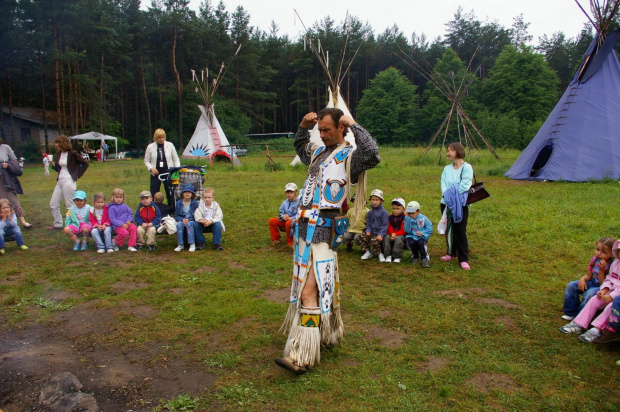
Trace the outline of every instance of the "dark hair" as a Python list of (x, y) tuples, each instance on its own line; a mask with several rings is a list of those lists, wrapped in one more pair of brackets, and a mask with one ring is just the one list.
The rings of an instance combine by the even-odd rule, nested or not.
[(607, 247), (611, 250), (613, 250), (613, 246), (616, 241), (616, 239), (612, 237), (604, 237), (600, 239), (599, 239), (597, 243), (600, 243)]
[(67, 152), (71, 150), (72, 146), (69, 138), (65, 135), (60, 135), (56, 137), (55, 142), (56, 143), (58, 143), (59, 148), (61, 152)]
[[(320, 110), (317, 116), (318, 120), (322, 120), (326, 116), (330, 116), (333, 122), (334, 127), (338, 128), (340, 124), (340, 119), (344, 114), (343, 110), (336, 108), (327, 108)], [(348, 133), (348, 127), (344, 127), (343, 135)]]
[(448, 148), (454, 150), (458, 159), (463, 159), (465, 156), (465, 149), (463, 145), (459, 142), (454, 142), (449, 145)]

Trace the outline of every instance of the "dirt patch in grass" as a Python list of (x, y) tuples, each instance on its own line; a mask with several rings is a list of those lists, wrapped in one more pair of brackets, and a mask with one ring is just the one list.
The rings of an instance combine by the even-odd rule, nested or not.
[(150, 284), (145, 282), (126, 282), (120, 281), (111, 285), (112, 291), (116, 294), (120, 294), (131, 291), (137, 289), (141, 289), (150, 286)]
[(131, 301), (121, 301), (118, 306), (121, 313), (129, 314), (135, 317), (142, 318), (150, 318), (155, 316), (158, 314), (158, 310), (152, 306), (146, 305), (135, 305), (135, 303)]
[[(158, 399), (169, 399), (181, 394), (197, 395), (212, 386), (216, 380), (215, 376), (206, 372), (193, 361), (185, 359), (184, 355), (165, 350), (166, 342), (151, 343), (146, 347), (122, 351), (115, 347), (109, 347), (97, 337), (114, 332), (113, 314), (119, 309), (98, 309), (90, 305), (83, 304), (72, 310), (58, 314), (52, 324), (36, 324), (10, 330), (3, 330), (0, 346), (0, 404), (5, 411), (38, 410), (38, 398), (43, 384), (58, 372), (72, 372), (84, 386), (81, 390), (95, 396), (101, 410), (110, 411), (132, 410), (137, 411), (149, 411), (158, 404)], [(138, 313), (148, 313), (154, 309), (145, 308), (135, 309)], [(123, 302), (123, 307), (132, 302)]]
[(25, 275), (23, 274), (13, 274), (7, 276), (3, 279), (0, 279), (0, 285), (9, 285), (14, 286), (19, 285), (23, 283), (22, 280)]
[(386, 329), (379, 326), (373, 325), (366, 330), (367, 336), (371, 339), (375, 339), (379, 340), (380, 344), (385, 347), (392, 349), (395, 349), (399, 347), (403, 344), (407, 337), (407, 335), (401, 331)]
[(174, 295), (182, 295), (187, 290), (184, 288), (173, 288), (166, 290), (170, 293)]
[(217, 268), (215, 267), (205, 266), (195, 270), (193, 273), (197, 274), (206, 273), (211, 273), (217, 270)]
[(291, 292), (289, 288), (284, 288), (277, 290), (268, 290), (264, 292), (261, 296), (267, 299), (272, 302), (277, 303), (288, 303), (290, 298), (290, 294)]
[(240, 342), (244, 342), (246, 333), (250, 333), (249, 330), (256, 326), (255, 318), (251, 317), (247, 317), (238, 320), (232, 324), (222, 328), (205, 333), (204, 337), (200, 337), (201, 341), (206, 343), (205, 345), (208, 350), (215, 352), (219, 352), (225, 350), (236, 350)]
[(390, 310), (387, 310), (383, 309), (385, 310), (379, 310), (375, 312), (379, 317), (384, 318), (382, 319), (388, 318), (393, 315), (391, 314), (394, 313)]
[(427, 361), (423, 362), (417, 364), (417, 368), (416, 369), (420, 372), (428, 372), (426, 371), (434, 372), (439, 370), (445, 367), (449, 362), (449, 361), (443, 358), (439, 357), (430, 357)]
[(513, 328), (515, 327), (515, 323), (510, 316), (502, 316), (495, 319), (494, 322), (498, 324), (501, 324), (508, 328)]
[(482, 393), (488, 393), (493, 390), (508, 391), (513, 391), (518, 389), (518, 385), (509, 377), (503, 374), (493, 373), (478, 373), (473, 376), (466, 382)]
[(475, 300), (478, 302), (490, 305), (495, 305), (500, 306), (507, 309), (517, 309), (520, 307), (519, 306), (515, 304), (502, 299), (490, 298), (480, 298)]
[(466, 289), (461, 289), (441, 290), (433, 292), (434, 294), (444, 296), (450, 296), (465, 297), (469, 296), (473, 294), (481, 294), (485, 293), (485, 290), (480, 288), (470, 288)]
[(51, 292), (48, 296), (51, 301), (58, 302), (71, 298), (75, 298), (76, 299), (81, 297), (82, 296), (78, 293), (69, 291), (53, 291), (55, 292)]
[(228, 264), (229, 267), (233, 269), (243, 269), (247, 270), (248, 268), (248, 267), (238, 262), (233, 261), (229, 261)]

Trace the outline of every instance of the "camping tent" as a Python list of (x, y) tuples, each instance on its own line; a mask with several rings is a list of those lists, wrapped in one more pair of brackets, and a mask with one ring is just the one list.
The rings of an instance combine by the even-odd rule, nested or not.
[(118, 157), (117, 138), (112, 136), (107, 135), (92, 131), (90, 132), (70, 137), (70, 140), (76, 140), (85, 142), (87, 140), (99, 140), (102, 144), (104, 140), (113, 140), (115, 145), (115, 155), (117, 159)]
[[(226, 158), (233, 161), (233, 165), (242, 166), (229, 143), (214, 113), (214, 105), (211, 103), (208, 113), (203, 105), (198, 105), (201, 114), (194, 132), (182, 155), (183, 158), (195, 158), (208, 157), (211, 164), (214, 158)], [(221, 146), (227, 146), (226, 150)]]
[[(336, 98), (335, 100), (331, 88), (328, 88), (329, 100), (326, 108), (337, 108), (343, 111), (344, 115), (348, 116), (352, 118), (352, 116), (340, 92), (339, 87), (337, 90)], [(319, 145), (323, 145), (322, 141), (320, 137), (320, 133), (316, 125), (310, 132), (310, 141), (315, 143)], [(350, 130), (348, 130), (344, 137), (354, 148), (356, 147), (355, 140), (354, 136)], [(301, 163), (299, 156), (296, 156), (290, 165)]]
[(512, 166), (505, 174), (508, 178), (524, 180), (578, 181), (599, 180), (609, 177), (616, 179), (620, 177), (620, 64), (613, 48), (620, 34), (620, 29), (609, 34), (603, 42), (599, 42), (600, 30), (586, 52), (582, 63), (567, 89), (535, 137)]

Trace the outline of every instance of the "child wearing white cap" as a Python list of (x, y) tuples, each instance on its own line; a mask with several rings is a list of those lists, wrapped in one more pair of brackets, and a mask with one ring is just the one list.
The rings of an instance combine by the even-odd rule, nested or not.
[(285, 192), (286, 198), (282, 203), (279, 209), (279, 214), (278, 218), (271, 218), (268, 223), (270, 228), (271, 244), (274, 245), (281, 241), (281, 237), (280, 230), (283, 228), (285, 232), (287, 245), (293, 247), (293, 237), (291, 234), (291, 225), (294, 223), (299, 205), (297, 197), (297, 185), (291, 182), (285, 185)]
[(429, 238), (432, 233), (432, 222), (424, 215), (420, 213), (420, 204), (416, 201), (409, 202), (404, 212), (408, 215), (405, 217), (404, 228), (406, 235), (406, 241), (412, 255), (412, 263), (416, 264), (421, 261), (422, 268), (429, 268), (429, 258), (427, 250), (427, 243)]
[(389, 215), (382, 205), (383, 201), (383, 192), (378, 189), (374, 189), (371, 193), (369, 199), (371, 207), (366, 217), (366, 224), (363, 235), (358, 238), (362, 249), (365, 253), (361, 258), (363, 261), (369, 259), (375, 255), (378, 255), (381, 262), (385, 262), (385, 257), (382, 251), (382, 242), (387, 233), (388, 227), (388, 219)]
[(405, 200), (399, 197), (394, 199), (391, 203), (392, 205), (392, 213), (388, 218), (388, 225), (387, 236), (384, 237), (383, 242), (383, 250), (385, 257), (385, 262), (389, 263), (391, 262), (400, 263), (402, 256), (402, 252), (405, 245), (405, 237), (406, 233), (404, 229), (404, 222)]

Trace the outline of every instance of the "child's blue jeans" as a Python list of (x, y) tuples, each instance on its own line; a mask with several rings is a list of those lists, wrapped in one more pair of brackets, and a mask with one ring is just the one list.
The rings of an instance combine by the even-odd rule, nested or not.
[(92, 236), (95, 242), (97, 250), (113, 249), (112, 236), (112, 230), (111, 226), (107, 226), (103, 231), (104, 240), (102, 242), (101, 232), (97, 227), (93, 228), (91, 232), (91, 236)]
[(18, 246), (24, 245), (23, 237), (19, 226), (7, 226), (0, 230), (0, 249), (5, 249), (5, 243), (4, 238), (13, 235), (15, 239)]
[[(584, 308), (587, 303), (599, 290), (599, 285), (592, 280), (588, 280), (586, 284), (588, 288), (585, 292), (581, 292), (578, 288), (579, 281), (573, 281), (568, 283), (565, 290), (563, 311), (566, 315), (576, 317), (583, 308)], [(579, 295), (583, 295), (581, 302), (580, 303)]]
[(205, 238), (203, 233), (208, 233), (213, 232), (213, 245), (220, 245), (222, 236), (221, 233), (221, 222), (218, 221), (209, 226), (206, 227), (199, 223), (196, 223), (196, 235), (195, 233), (196, 242), (203, 244), (205, 243)]
[(185, 226), (182, 221), (179, 222), (177, 222), (177, 245), (184, 245), (183, 234), (185, 229), (187, 233), (187, 241), (189, 245), (195, 244), (195, 221), (188, 221)]

